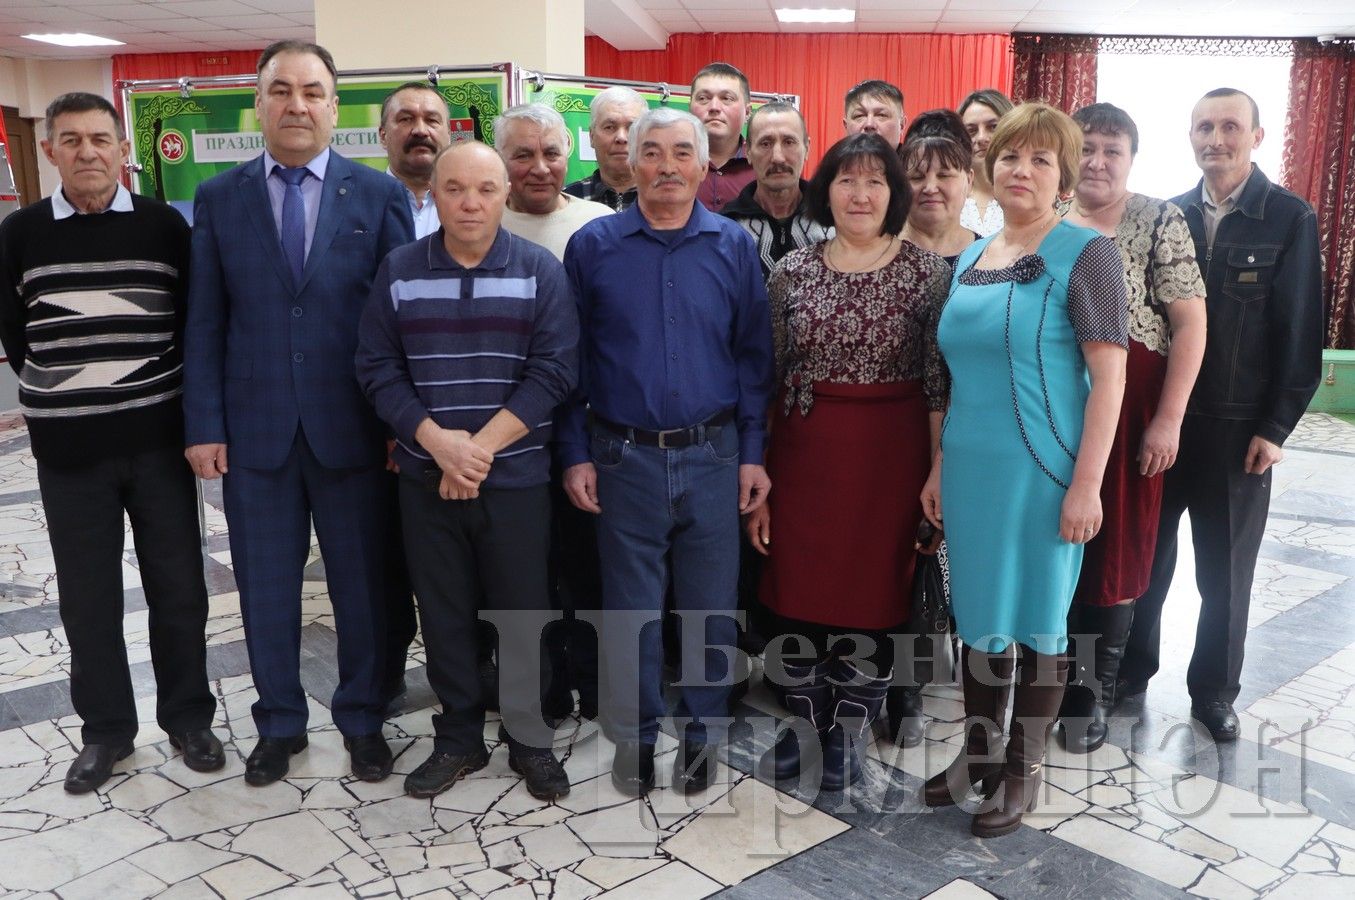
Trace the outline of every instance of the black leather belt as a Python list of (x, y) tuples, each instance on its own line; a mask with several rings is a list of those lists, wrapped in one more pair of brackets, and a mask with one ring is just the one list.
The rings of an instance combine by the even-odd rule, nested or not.
[(726, 410), (700, 424), (685, 428), (654, 431), (633, 428), (609, 421), (600, 417), (594, 417), (594, 424), (601, 428), (638, 445), (653, 446), (662, 449), (681, 449), (706, 442), (719, 434), (720, 429), (734, 421), (734, 414), (732, 410)]

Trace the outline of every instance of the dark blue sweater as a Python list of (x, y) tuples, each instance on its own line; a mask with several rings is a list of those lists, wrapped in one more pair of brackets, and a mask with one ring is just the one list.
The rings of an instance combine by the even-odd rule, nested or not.
[(577, 375), (578, 326), (575, 299), (561, 264), (544, 248), (500, 229), (488, 254), (477, 266), (466, 270), (445, 251), (442, 230), (392, 251), (379, 268), (360, 326), (356, 360), (358, 380), (380, 417), (393, 429), (398, 443), (394, 458), (404, 471), (430, 470), (436, 464), (414, 438), (418, 426), (429, 416), (442, 428), (477, 432), (501, 409), (507, 409), (531, 429), (526, 436), (498, 453), (484, 487), (521, 489), (548, 481), (552, 413), (574, 387)]

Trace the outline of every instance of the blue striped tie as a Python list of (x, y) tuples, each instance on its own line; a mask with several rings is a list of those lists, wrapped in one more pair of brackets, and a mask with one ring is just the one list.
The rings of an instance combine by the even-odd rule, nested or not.
[(294, 286), (300, 286), (305, 259), (306, 210), (301, 185), (309, 173), (306, 167), (291, 168), (278, 166), (275, 170), (285, 183), (281, 222), (281, 245), (294, 279)]

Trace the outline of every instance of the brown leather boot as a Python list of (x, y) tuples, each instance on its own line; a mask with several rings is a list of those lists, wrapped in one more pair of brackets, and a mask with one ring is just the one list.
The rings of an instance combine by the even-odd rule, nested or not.
[(1020, 647), (1021, 658), (1018, 668), (1014, 693), (1011, 731), (1001, 775), (1001, 783), (990, 804), (972, 820), (971, 832), (976, 836), (986, 838), (1008, 834), (1020, 826), (1023, 814), (1032, 810), (1038, 801), (1046, 744), (1061, 703), (1068, 675), (1069, 662), (1066, 656), (1050, 656), (1038, 654), (1026, 647)]
[(1007, 704), (1011, 691), (1015, 660), (1010, 650), (1000, 654), (983, 653), (966, 646), (962, 647), (961, 664), (965, 714), (966, 740), (961, 753), (946, 769), (927, 780), (923, 794), (924, 803), (930, 807), (953, 806), (977, 784), (985, 797), (996, 789), (1002, 765), (1002, 736)]

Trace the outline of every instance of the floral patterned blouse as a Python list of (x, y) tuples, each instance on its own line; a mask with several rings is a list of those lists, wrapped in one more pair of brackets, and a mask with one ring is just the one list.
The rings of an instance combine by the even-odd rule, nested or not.
[(778, 380), (786, 390), (785, 415), (797, 406), (805, 416), (812, 409), (814, 382), (873, 384), (921, 380), (929, 410), (944, 410), (949, 393), (949, 377), (936, 343), (937, 322), (951, 282), (951, 268), (940, 256), (904, 241), (896, 257), (878, 270), (858, 273), (841, 273), (828, 268), (824, 261), (825, 241), (786, 255), (772, 272), (768, 283)]
[(1170, 202), (1135, 193), (1130, 195), (1114, 237), (1124, 265), (1128, 299), (1129, 337), (1164, 356), (1169, 352), (1170, 329), (1165, 310), (1166, 305), (1178, 300), (1205, 296), (1205, 288), (1195, 256), (1194, 245), (1187, 222), (1181, 210)]

